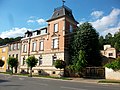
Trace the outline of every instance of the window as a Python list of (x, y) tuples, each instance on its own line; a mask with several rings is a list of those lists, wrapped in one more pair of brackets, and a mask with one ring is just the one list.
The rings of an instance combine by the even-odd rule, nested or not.
[(11, 50), (13, 50), (13, 45), (10, 46)]
[(37, 34), (37, 32), (33, 32), (33, 36), (36, 36)]
[(25, 37), (28, 37), (28, 34), (25, 34)]
[(32, 45), (32, 51), (36, 51), (36, 42), (33, 42)]
[(109, 53), (109, 56), (113, 56), (113, 53)]
[(54, 62), (55, 62), (57, 58), (56, 54), (55, 53), (52, 57), (53, 64), (54, 66)]
[(2, 50), (2, 53), (4, 53), (6, 49), (4, 47)]
[(5, 60), (5, 58), (6, 57), (2, 56), (2, 60)]
[(40, 48), (38, 49), (43, 50), (44, 50), (44, 42), (42, 41), (40, 41)]
[(71, 24), (70, 27), (70, 32), (73, 32), (73, 28)]
[(17, 44), (14, 44), (14, 45), (13, 49), (16, 50), (17, 46)]
[(11, 56), (14, 57), (14, 54)]
[(54, 32), (58, 32), (58, 24), (54, 24)]
[(40, 34), (46, 34), (47, 33), (47, 29), (44, 29), (40, 31)]
[(23, 65), (25, 65), (25, 55), (23, 58)]
[(53, 49), (58, 48), (58, 38), (54, 39), (53, 40), (53, 46), (52, 47)]
[(27, 52), (27, 45), (25, 43), (23, 46), (23, 52)]
[(16, 54), (16, 58), (18, 59), (18, 54)]
[(20, 43), (18, 43), (17, 48), (19, 51), (20, 47)]
[(41, 54), (38, 61), (38, 65), (41, 65), (42, 63), (42, 56)]

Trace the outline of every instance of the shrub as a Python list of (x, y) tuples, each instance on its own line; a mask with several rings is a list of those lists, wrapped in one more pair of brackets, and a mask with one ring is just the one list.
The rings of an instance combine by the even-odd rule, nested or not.
[(115, 59), (117, 60), (110, 62), (112, 63), (107, 63), (105, 66), (105, 67), (110, 68), (114, 70), (119, 70), (120, 68), (120, 58)]

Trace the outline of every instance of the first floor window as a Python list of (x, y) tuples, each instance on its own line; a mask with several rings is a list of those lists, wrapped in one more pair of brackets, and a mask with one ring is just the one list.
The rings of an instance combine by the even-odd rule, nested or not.
[(57, 58), (56, 54), (55, 54), (52, 56), (53, 66)]
[(23, 46), (23, 52), (27, 52), (27, 45), (25, 43)]
[(32, 45), (32, 51), (36, 51), (36, 42), (33, 42)]
[(113, 56), (113, 53), (109, 53), (109, 56)]
[(44, 42), (42, 41), (40, 41), (40, 50), (44, 50)]
[(23, 57), (23, 65), (25, 65), (25, 57)]
[(53, 49), (58, 48), (58, 38), (52, 40), (54, 41), (52, 42), (53, 44), (53, 48), (52, 46)]
[(41, 65), (42, 63), (42, 56), (40, 56), (38, 61), (38, 65)]

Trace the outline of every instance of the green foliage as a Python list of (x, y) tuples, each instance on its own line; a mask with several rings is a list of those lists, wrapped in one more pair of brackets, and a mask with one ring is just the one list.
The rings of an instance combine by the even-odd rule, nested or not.
[(26, 60), (26, 62), (29, 67), (33, 67), (37, 64), (38, 60), (38, 59), (34, 57), (36, 56), (29, 56)]
[(66, 63), (62, 60), (56, 60), (54, 64), (56, 68), (62, 69), (66, 67)]
[(0, 59), (0, 66), (1, 68), (4, 64), (4, 61)]
[(112, 35), (111, 33), (108, 33), (105, 37), (105, 38), (102, 36), (99, 37), (100, 49), (103, 49), (103, 45), (108, 44), (112, 45), (112, 47), (116, 48), (119, 53), (120, 51), (120, 32), (115, 33), (112, 37)]
[(13, 57), (9, 57), (7, 60), (8, 62), (9, 67), (10, 66), (12, 70), (11, 69), (13, 75), (13, 67), (19, 66), (18, 65), (18, 59)]
[(8, 65), (12, 68), (18, 65), (18, 59), (13, 57), (9, 57), (8, 60)]
[(116, 60), (112, 62), (105, 65), (105, 67), (110, 68), (114, 70), (120, 70), (120, 58), (117, 58)]
[(17, 41), (21, 40), (22, 37), (17, 37), (15, 38), (6, 38), (4, 39), (0, 38), (0, 45), (4, 45)]
[(86, 22), (87, 23), (83, 23), (82, 26), (81, 24), (77, 30), (76, 35), (75, 34), (74, 39), (72, 45), (72, 51), (73, 49), (74, 53), (72, 53), (72, 64), (77, 63), (78, 59), (76, 58), (80, 50), (84, 51), (85, 53), (85, 60), (86, 60), (88, 65), (91, 66), (99, 66), (101, 64), (99, 47), (99, 42), (98, 38), (99, 36), (95, 29), (94, 29), (90, 23)]
[(75, 65), (75, 69), (78, 73), (79, 72), (87, 65), (87, 62), (85, 58), (85, 52), (81, 50), (80, 51), (77, 59), (77, 63)]

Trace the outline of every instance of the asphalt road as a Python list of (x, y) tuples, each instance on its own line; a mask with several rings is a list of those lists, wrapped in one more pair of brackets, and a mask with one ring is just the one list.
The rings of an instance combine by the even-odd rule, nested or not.
[(12, 76), (8, 75), (4, 75), (0, 74), (0, 90), (120, 90), (120, 86), (118, 85), (111, 85), (103, 84), (105, 85), (101, 84), (86, 83), (78, 82), (73, 82), (69, 80), (69, 81), (54, 80), (50, 79), (48, 79), (34, 78), (26, 77)]

